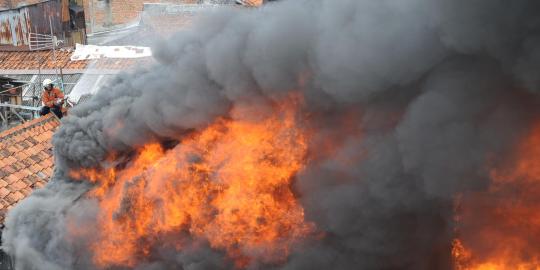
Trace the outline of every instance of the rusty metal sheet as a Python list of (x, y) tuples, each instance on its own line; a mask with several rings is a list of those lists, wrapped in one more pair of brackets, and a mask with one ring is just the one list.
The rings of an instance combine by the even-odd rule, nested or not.
[(0, 11), (0, 46), (12, 46), (16, 47), (27, 46), (29, 45), (28, 34), (31, 32), (42, 34), (50, 34), (50, 29), (49, 18), (51, 18), (53, 33), (61, 38), (63, 33), (62, 18), (62, 5), (61, 0), (51, 0), (45, 2), (41, 1), (36, 4), (15, 9)]
[(20, 46), (28, 44), (28, 27), (30, 24), (29, 22), (28, 11), (26, 8), (25, 8), (0, 12), (0, 45), (5, 45)]
[(52, 19), (52, 24), (53, 32), (56, 36), (63, 32), (61, 19), (62, 13), (61, 0), (53, 0), (51, 1), (45, 2), (30, 6), (24, 8), (28, 9), (29, 18), (31, 19), (31, 27), (30, 31), (42, 34), (50, 34), (49, 17), (53, 18)]

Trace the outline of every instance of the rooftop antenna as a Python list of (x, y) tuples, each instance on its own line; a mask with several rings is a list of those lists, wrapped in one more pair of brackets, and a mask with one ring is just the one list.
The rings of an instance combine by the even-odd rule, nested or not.
[[(52, 50), (55, 70), (55, 74), (58, 81), (59, 74), (60, 72), (60, 84), (62, 91), (64, 90), (62, 69), (58, 67), (56, 55), (56, 51), (59, 45), (64, 43), (64, 41), (59, 39), (54, 35), (51, 16), (49, 16), (50, 34), (43, 34), (37, 33), (37, 29), (35, 29), (35, 32), (29, 32), (29, 47), (30, 51), (35, 51)], [(39, 72), (41, 75), (41, 62), (39, 68)]]

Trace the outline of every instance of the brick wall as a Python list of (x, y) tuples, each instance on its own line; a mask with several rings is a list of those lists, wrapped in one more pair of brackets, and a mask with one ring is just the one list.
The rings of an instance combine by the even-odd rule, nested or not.
[[(199, 1), (195, 0), (109, 0), (109, 4), (107, 4), (106, 0), (83, 0), (84, 4), (85, 14), (88, 32), (103, 30), (111, 26), (133, 22), (139, 18), (139, 15), (143, 8), (143, 3), (171, 3), (176, 4), (195, 3)], [(108, 12), (110, 12), (110, 23), (107, 22)], [(93, 22), (94, 29), (92, 29), (92, 20)]]

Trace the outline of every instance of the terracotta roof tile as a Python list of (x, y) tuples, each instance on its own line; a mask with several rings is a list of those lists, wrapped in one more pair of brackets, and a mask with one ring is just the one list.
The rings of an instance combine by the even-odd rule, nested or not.
[(36, 188), (42, 188), (45, 184), (43, 182), (39, 181), (40, 182), (36, 182), (35, 185)]
[(27, 166), (25, 167), (28, 167), (34, 164), (36, 162), (34, 161), (30, 158), (27, 158), (21, 161)]
[[(0, 133), (0, 145), (3, 149), (0, 152), (1, 159), (0, 160), (0, 222), (3, 222), (5, 211), (30, 194), (33, 188), (39, 188), (44, 186), (51, 176), (53, 172), (54, 161), (52, 157), (51, 144), (52, 135), (54, 130), (59, 126), (60, 122), (53, 114), (52, 114), (30, 121)], [(42, 137), (42, 140), (37, 140), (36, 137)]]
[(35, 174), (40, 178), (40, 182), (42, 180), (48, 180), (48, 176), (49, 175), (45, 174), (45, 169), (44, 169), (40, 171)]
[(45, 151), (41, 151), (37, 154), (41, 161), (42, 161), (46, 160), (49, 156)]
[(25, 168), (25, 166), (19, 162), (19, 160), (16, 161), (18, 162), (13, 163), (12, 166), (15, 170), (16, 171), (17, 171), (21, 170)]
[(0, 196), (1, 198), (5, 198), (10, 192), (7, 188), (0, 188)]
[(25, 188), (27, 186), (22, 179), (21, 180), (14, 183), (8, 186), (8, 190), (9, 189), (12, 191), (18, 191)]
[(27, 187), (32, 186), (33, 182), (31, 178), (27, 177), (26, 177), (22, 179), (22, 183), (24, 183), (24, 187), (26, 188)]
[(6, 189), (11, 193), (12, 193), (19, 190), (20, 189), (17, 184), (19, 182), (14, 182), (14, 183), (7, 186)]
[(25, 156), (28, 157), (29, 157), (35, 154), (36, 153), (36, 149), (32, 147), (28, 147), (25, 151), (24, 149)]
[(11, 184), (16, 182), (17, 181), (18, 181), (17, 175), (18, 174), (14, 173), (12, 174), (11, 174), (6, 177), (4, 177), (4, 180), (8, 182), (8, 184)]
[(53, 171), (52, 167), (49, 167), (44, 170), (45, 172), (48, 176), (52, 176), (53, 172)]
[(42, 162), (44, 163), (47, 168), (51, 168), (53, 164), (52, 158), (48, 158)]
[(20, 151), (16, 153), (15, 156), (17, 159), (17, 160), (21, 161), (25, 159), (26, 159), (27, 155), (24, 151)]
[(32, 192), (32, 189), (27, 187), (25, 188), (20, 190), (20, 191), (25, 197), (29, 196)]
[(26, 178), (25, 168), (22, 169), (16, 173), (14, 174), (17, 175), (17, 181), (19, 181), (23, 179), (25, 176)]
[(4, 213), (4, 215), (7, 208), (9, 205), (9, 204), (6, 200), (2, 199), (0, 199), (0, 207), (2, 208), (1, 213)]
[(25, 197), (23, 194), (17, 191), (15, 191), (6, 196), (5, 198), (11, 205), (9, 206), (12, 206)]
[(4, 168), (8, 175), (11, 174), (15, 173), (16, 171), (13, 167), (8, 165), (9, 166), (5, 166)]
[(31, 172), (34, 174), (35, 174), (43, 169), (38, 163), (35, 164), (30, 167)]

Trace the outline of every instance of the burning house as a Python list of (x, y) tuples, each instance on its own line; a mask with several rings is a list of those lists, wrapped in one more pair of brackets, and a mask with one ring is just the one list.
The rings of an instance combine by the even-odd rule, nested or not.
[(71, 110), (53, 136), (54, 169), (50, 182), (13, 207), (6, 215), (1, 248), (12, 257), (16, 269), (136, 269), (290, 269), (519, 270), (540, 269), (539, 176), (540, 142), (539, 1), (449, 1), (289, 0), (250, 9), (226, 7), (215, 9), (152, 50), (156, 62), (116, 76), (89, 100)]

